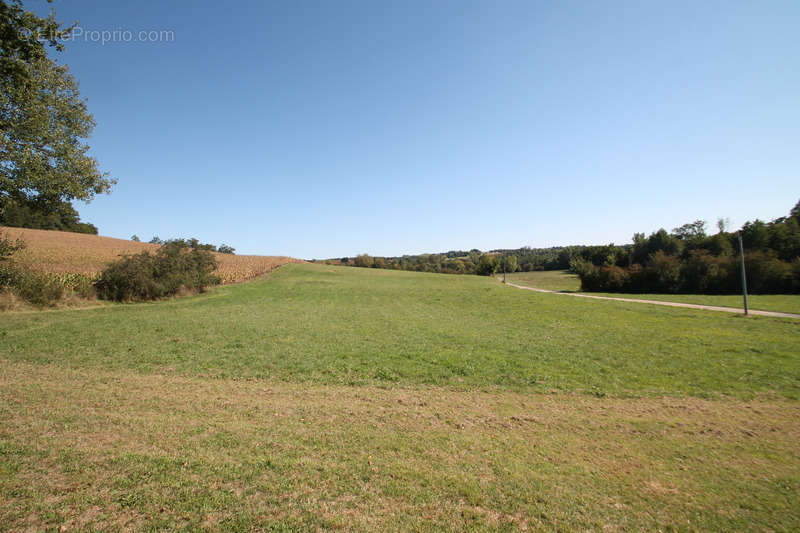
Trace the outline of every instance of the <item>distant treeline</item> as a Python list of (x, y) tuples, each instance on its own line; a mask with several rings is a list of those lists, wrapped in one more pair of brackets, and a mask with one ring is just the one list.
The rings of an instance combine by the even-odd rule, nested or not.
[(329, 261), (351, 266), (439, 273), (489, 275), (501, 271), (504, 263), (508, 272), (521, 270), (526, 271), (568, 268), (570, 259), (581, 247), (564, 247), (541, 249), (526, 248), (514, 250), (496, 250), (485, 252), (475, 249), (468, 251), (451, 251), (444, 253), (409, 255), (397, 257), (373, 257), (365, 253), (353, 258), (345, 257)]
[(6, 198), (0, 198), (0, 225), (4, 226), (37, 229), (65, 231), (90, 234), (97, 234), (98, 230), (96, 226), (81, 221), (78, 213), (69, 202), (61, 201), (44, 203), (36, 200)]
[[(633, 244), (625, 245), (575, 246), (540, 248), (501, 249), (484, 252), (477, 249), (433, 254), (407, 255), (396, 257), (373, 257), (367, 254), (327, 261), (351, 266), (442, 273), (491, 275), (502, 271), (571, 270), (580, 276), (583, 290), (609, 292), (652, 292), (727, 293), (741, 290), (737, 232), (727, 232), (723, 221), (718, 222), (718, 233), (711, 235), (706, 234), (706, 222), (699, 220), (668, 231), (661, 229), (647, 237), (642, 233), (634, 233)], [(800, 201), (789, 215), (767, 223), (759, 220), (746, 223), (740, 230), (744, 244), (748, 287), (753, 292), (769, 293), (800, 292)]]
[[(741, 291), (741, 272), (737, 233), (725, 231), (724, 224), (719, 224), (719, 232), (713, 235), (706, 234), (704, 221), (699, 220), (668, 232), (662, 229), (647, 237), (642, 233), (635, 233), (632, 246), (624, 248), (610, 246), (604, 258), (601, 254), (588, 260), (580, 259), (571, 263), (570, 268), (580, 276), (583, 290), (609, 292), (724, 293)], [(746, 222), (739, 232), (743, 241), (748, 290), (755, 293), (800, 293), (800, 201), (788, 215), (769, 222), (758, 220)]]
[(346, 257), (327, 261), (351, 266), (441, 273), (491, 275), (503, 271), (510, 272), (523, 271), (560, 270), (568, 269), (571, 263), (577, 259), (591, 260), (595, 257), (603, 256), (607, 250), (608, 246), (577, 246), (542, 248), (497, 249), (485, 252), (475, 249), (468, 251), (451, 251), (443, 253), (407, 255), (396, 257), (373, 257), (365, 253), (354, 258)]

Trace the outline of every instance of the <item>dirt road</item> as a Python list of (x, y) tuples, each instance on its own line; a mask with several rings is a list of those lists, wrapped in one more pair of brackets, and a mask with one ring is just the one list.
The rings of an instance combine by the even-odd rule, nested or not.
[[(507, 281), (506, 285), (520, 289), (529, 290), (537, 292), (557, 294), (585, 298), (626, 302), (642, 303), (667, 306), (734, 313), (743, 314), (743, 309), (739, 308), (726, 307), (664, 301), (629, 298), (622, 298), (602, 296), (598, 296), (582, 293), (576, 293), (562, 292), (518, 285)], [(752, 315), (776, 317), (800, 319), (800, 314), (786, 313), (769, 311), (755, 310), (750, 309), (748, 313)]]

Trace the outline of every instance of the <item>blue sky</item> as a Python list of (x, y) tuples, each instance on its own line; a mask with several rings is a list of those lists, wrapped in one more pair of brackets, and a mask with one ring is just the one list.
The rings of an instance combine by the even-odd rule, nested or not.
[[(56, 0), (53, 5), (60, 21), (78, 20), (82, 30), (56, 58), (69, 65), (98, 124), (89, 143), (102, 168), (120, 181), (111, 194), (75, 207), (106, 236), (194, 236), (206, 242), (229, 243), (240, 253), (289, 255), (306, 258), (415, 253), (459, 249), (629, 242), (634, 231), (651, 232), (701, 218), (713, 225), (718, 217), (729, 217), (734, 228), (748, 219), (783, 217), (800, 197), (800, 2), (436, 1), (247, 1), (125, 2)], [(175, 38), (150, 42), (98, 42), (90, 32), (157, 31), (172, 31)], [(48, 5), (39, 0), (25, 4), (40, 11)]]

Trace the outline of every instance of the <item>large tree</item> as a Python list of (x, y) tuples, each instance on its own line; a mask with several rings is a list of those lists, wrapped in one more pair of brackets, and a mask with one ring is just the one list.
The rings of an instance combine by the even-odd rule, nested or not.
[(46, 19), (24, 10), (19, 0), (0, 1), (0, 211), (13, 204), (37, 205), (44, 211), (56, 209), (73, 200), (90, 200), (97, 194), (109, 191), (115, 181), (99, 170), (97, 160), (88, 154), (89, 147), (84, 140), (90, 136), (95, 123), (78, 91), (77, 84), (65, 66), (58, 64), (47, 56), (45, 43), (61, 51), (61, 39), (65, 31), (56, 21), (52, 12)]

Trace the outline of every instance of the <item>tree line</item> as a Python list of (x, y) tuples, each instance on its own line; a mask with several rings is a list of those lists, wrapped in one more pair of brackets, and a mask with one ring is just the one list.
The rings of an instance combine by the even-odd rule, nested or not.
[(13, 199), (8, 197), (0, 202), (0, 226), (16, 227), (36, 229), (64, 231), (98, 235), (98, 229), (95, 225), (81, 221), (78, 213), (70, 203), (65, 201), (53, 202), (44, 204), (35, 200), (21, 199)]
[(438, 273), (491, 275), (504, 270), (507, 272), (567, 269), (573, 259), (577, 258), (585, 250), (593, 247), (581, 246), (541, 248), (522, 247), (518, 249), (497, 249), (484, 252), (478, 249), (472, 249), (468, 251), (450, 251), (442, 253), (407, 255), (392, 257), (375, 257), (365, 254), (354, 257), (344, 257), (326, 261), (351, 266)]
[(724, 223), (719, 223), (717, 234), (707, 235), (705, 221), (700, 220), (675, 228), (670, 233), (663, 229), (646, 236), (642, 233), (636, 233), (633, 238), (633, 244), (624, 248), (610, 246), (602, 253), (576, 259), (569, 265), (580, 277), (583, 290), (609, 292), (704, 293), (732, 293), (741, 291), (741, 259), (738, 242), (741, 235), (748, 289), (755, 293), (800, 293), (800, 200), (787, 216), (768, 222), (758, 220), (746, 222), (738, 232), (727, 232)]
[(744, 244), (748, 287), (752, 292), (771, 293), (800, 292), (800, 200), (787, 216), (768, 222), (758, 220), (746, 222), (738, 232), (727, 231), (725, 221), (719, 220), (717, 234), (707, 234), (705, 221), (699, 220), (674, 228), (671, 232), (661, 229), (647, 236), (643, 233), (634, 233), (632, 244), (584, 245), (543, 248), (496, 249), (484, 252), (477, 249), (392, 257), (374, 257), (367, 254), (326, 261), (350, 266), (454, 274), (494, 275), (499, 272), (550, 270), (569, 270), (579, 275), (583, 290), (609, 292), (731, 293), (741, 291), (738, 246), (738, 233)]

